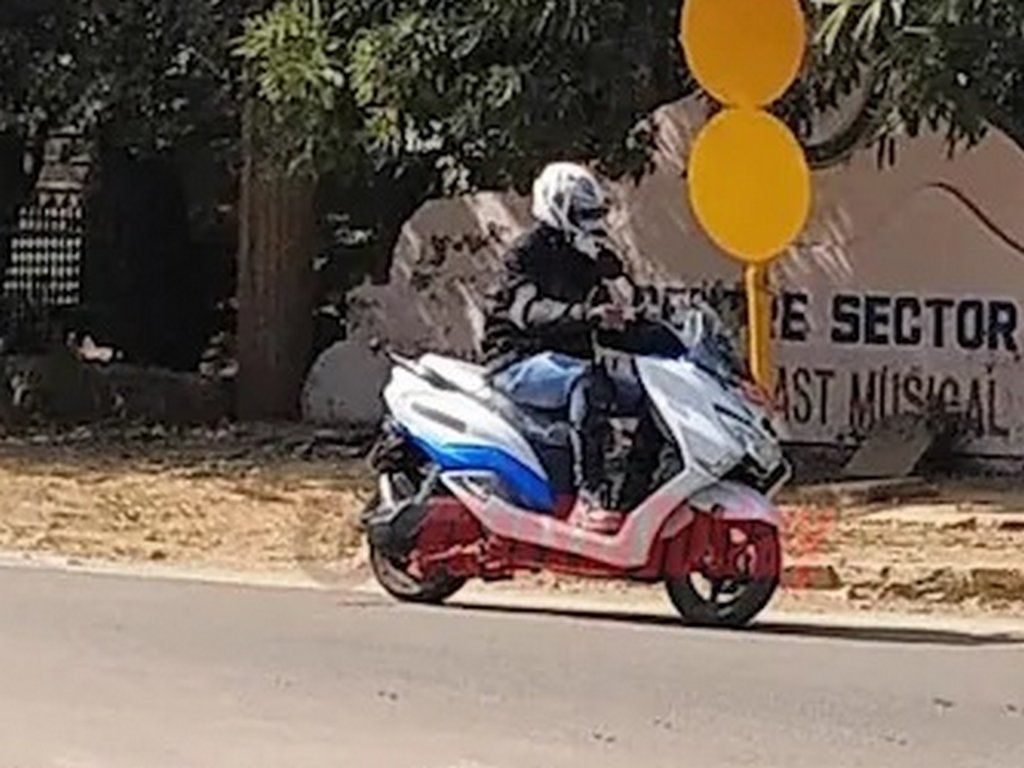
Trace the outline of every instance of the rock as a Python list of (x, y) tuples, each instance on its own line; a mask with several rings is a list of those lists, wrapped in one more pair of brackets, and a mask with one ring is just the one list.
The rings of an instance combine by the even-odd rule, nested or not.
[(989, 601), (1002, 599), (1013, 600), (1024, 600), (1024, 572), (1018, 569), (1002, 568), (982, 568), (971, 569), (970, 576), (973, 589), (984, 601)]
[(941, 525), (941, 530), (946, 531), (957, 531), (970, 532), (978, 530), (978, 521), (977, 517), (971, 517), (947, 523)]
[(912, 567), (908, 568), (885, 568), (877, 579), (872, 578), (855, 581), (847, 590), (846, 595), (851, 602), (879, 603), (892, 600), (926, 604), (958, 605), (977, 600), (990, 607), (1024, 600), (1024, 570), (1009, 568), (981, 567), (966, 569), (947, 567), (927, 571)]
[(975, 596), (975, 592), (968, 574), (952, 568), (941, 568), (923, 572), (912, 569), (890, 574), (889, 580), (880, 593), (880, 598), (948, 604), (961, 604)]
[(85, 362), (102, 363), (112, 363), (116, 356), (116, 351), (108, 347), (99, 347), (95, 342), (91, 336), (86, 336), (80, 345), (77, 352), (78, 356)]
[(62, 425), (72, 425), (107, 418), (113, 413), (113, 395), (94, 368), (84, 363), (68, 348), (59, 345), (44, 355), (24, 357), (11, 357), (5, 361), (3, 377), (10, 404), (8, 415), (14, 422), (26, 422), (39, 419)]
[[(8, 407), (0, 409), (0, 416), (10, 423), (42, 422), (59, 426), (72, 426), (111, 420), (180, 426), (215, 424), (230, 415), (230, 393), (224, 385), (195, 374), (185, 374), (121, 364), (100, 366), (83, 362), (70, 350), (60, 347), (43, 356), (9, 358), (4, 368)], [(80, 439), (89, 439), (88, 430), (79, 430)]]
[(1010, 533), (1024, 532), (1024, 520), (1012, 520), (1010, 521), (1004, 521), (999, 524), (997, 529), (1002, 532), (1012, 532)]
[(874, 601), (877, 597), (880, 589), (879, 585), (872, 582), (863, 582), (849, 585), (844, 592), (847, 600), (853, 602), (863, 602)]
[(333, 345), (320, 356), (310, 371), (302, 396), (302, 411), (305, 420), (318, 425), (361, 425), (376, 424), (382, 418), (384, 409), (381, 394), (390, 374), (391, 366), (386, 357), (373, 352), (367, 343), (360, 340), (350, 340)]
[(197, 374), (188, 374), (124, 365), (114, 365), (100, 370), (102, 375), (111, 389), (117, 416), (126, 421), (140, 421), (155, 425), (150, 432), (150, 437), (160, 438), (168, 426), (213, 426), (231, 415), (231, 391), (223, 382), (207, 378)]
[(899, 478), (906, 477), (913, 473), (922, 458), (938, 437), (930, 422), (917, 415), (904, 414), (882, 422), (871, 432), (843, 470), (844, 476), (857, 479), (872, 478)]
[(786, 567), (783, 572), (782, 581), (783, 586), (790, 589), (824, 591), (837, 590), (843, 586), (842, 580), (834, 566), (826, 564), (795, 564)]

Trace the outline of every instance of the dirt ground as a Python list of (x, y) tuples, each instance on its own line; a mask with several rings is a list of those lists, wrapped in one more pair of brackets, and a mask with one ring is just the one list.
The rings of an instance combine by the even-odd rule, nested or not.
[[(59, 556), (75, 560), (159, 562), (182, 566), (268, 572), (337, 572), (360, 567), (361, 546), (355, 522), (371, 491), (364, 463), (331, 436), (298, 430), (262, 428), (168, 435), (157, 429), (113, 434), (85, 430), (58, 437), (51, 435), (0, 439), (0, 552)], [(800, 609), (850, 609), (1024, 615), (1024, 487), (1012, 479), (937, 482), (926, 499), (862, 505), (810, 501), (786, 508), (787, 589), (779, 604)], [(621, 588), (532, 578), (530, 583), (565, 591)]]
[(232, 569), (289, 570), (308, 562), (330, 562), (351, 557), (360, 548), (355, 522), (369, 492), (363, 463), (345, 458), (345, 450), (333, 447), (323, 452), (312, 435), (268, 428), (262, 430), (189, 433), (175, 436), (146, 432), (125, 436), (100, 435), (86, 431), (58, 440), (48, 436), (0, 441), (0, 550), (113, 561), (151, 561)]

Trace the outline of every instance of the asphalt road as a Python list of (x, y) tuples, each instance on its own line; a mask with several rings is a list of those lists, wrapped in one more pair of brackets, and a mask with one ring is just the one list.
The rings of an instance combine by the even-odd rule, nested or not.
[(770, 625), (743, 634), (685, 630), (665, 622), (470, 609), (411, 609), (367, 595), (278, 590), (0, 569), (0, 768), (492, 768), (638, 766), (902, 767), (909, 766), (1024, 767), (1024, 645), (1002, 636)]

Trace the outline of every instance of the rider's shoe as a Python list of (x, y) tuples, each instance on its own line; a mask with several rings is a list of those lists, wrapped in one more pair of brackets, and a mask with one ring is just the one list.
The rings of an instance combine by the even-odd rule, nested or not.
[(612, 536), (620, 532), (626, 518), (623, 514), (605, 509), (602, 504), (598, 495), (582, 491), (579, 496), (568, 519), (570, 524), (588, 532)]

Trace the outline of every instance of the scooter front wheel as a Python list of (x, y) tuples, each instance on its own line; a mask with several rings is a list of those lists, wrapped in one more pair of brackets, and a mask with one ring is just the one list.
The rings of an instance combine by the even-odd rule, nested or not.
[(695, 626), (729, 628), (737, 629), (747, 626), (767, 607), (779, 587), (781, 576), (781, 547), (778, 530), (765, 527), (749, 538), (743, 552), (742, 563), (738, 563), (736, 575), (726, 578), (712, 578), (700, 572), (667, 580), (666, 585), (669, 598), (686, 623)]

